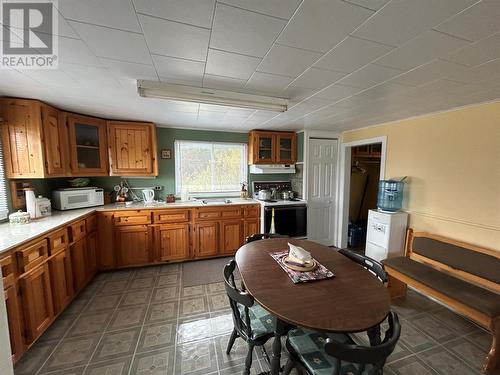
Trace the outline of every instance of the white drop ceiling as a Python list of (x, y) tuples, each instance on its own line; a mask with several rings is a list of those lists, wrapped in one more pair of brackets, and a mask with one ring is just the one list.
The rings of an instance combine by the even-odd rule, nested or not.
[[(257, 128), (274, 129), (317, 129), (341, 131), (492, 100), (500, 99), (500, 0), (495, 0), (199, 0), (59, 0), (59, 70), (0, 70), (0, 95), (36, 98), (67, 110), (110, 118), (154, 121), (158, 126), (241, 131)], [(137, 95), (136, 79), (152, 80), (289, 98), (289, 111), (280, 113), (142, 98)]]

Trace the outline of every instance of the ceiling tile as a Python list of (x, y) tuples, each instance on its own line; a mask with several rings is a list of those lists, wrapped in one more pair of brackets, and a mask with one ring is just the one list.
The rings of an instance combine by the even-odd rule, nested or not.
[(392, 51), (386, 55), (376, 60), (376, 63), (382, 65), (403, 70), (407, 70), (428, 62), (436, 58), (446, 55), (450, 52), (458, 49), (470, 43), (462, 39), (460, 39), (432, 30), (428, 30), (406, 44)]
[(473, 83), (479, 81), (484, 81), (489, 80), (500, 75), (500, 58), (499, 58), (466, 70), (455, 74), (449, 74), (447, 78), (458, 82)]
[(390, 1), (391, 0), (345, 0), (346, 2), (354, 4), (368, 8), (374, 10), (378, 10), (384, 6), (384, 5)]
[(27, 76), (35, 80), (44, 85), (51, 87), (73, 89), (79, 86), (79, 84), (76, 80), (66, 73), (60, 69), (55, 70), (27, 70), (23, 73)]
[(84, 66), (76, 64), (68, 64), (63, 67), (64, 72), (71, 76), (75, 81), (79, 82), (82, 86), (86, 86), (94, 88), (103, 89), (110, 90), (108, 89), (115, 88), (120, 89), (121, 87), (119, 81), (105, 68), (100, 67), (96, 67)]
[(287, 98), (291, 101), (299, 102), (300, 101), (313, 95), (316, 91), (316, 90), (305, 88), (297, 87), (293, 87), (289, 86), (279, 95), (282, 97)]
[(283, 91), (293, 79), (289, 77), (258, 72), (255, 72), (251, 77), (246, 84), (245, 88), (250, 90), (262, 92), (279, 93)]
[(58, 37), (58, 43), (59, 41), (58, 51), (59, 63), (63, 64), (68, 63), (72, 63), (84, 65), (97, 66), (101, 66), (101, 63), (95, 55), (91, 52), (87, 46), (82, 40), (62, 37)]
[(407, 89), (406, 86), (390, 82), (385, 82), (378, 85), (363, 91), (363, 92), (356, 94), (356, 96), (369, 99), (376, 100), (398, 94), (400, 92)]
[(365, 89), (375, 85), (381, 83), (402, 73), (400, 70), (382, 66), (371, 64), (349, 75), (337, 82), (342, 85), (346, 85), (360, 88)]
[(440, 78), (444, 78), (451, 74), (464, 72), (463, 71), (467, 68), (461, 65), (438, 59), (416, 68), (410, 71), (398, 76), (389, 82), (412, 86), (417, 86)]
[(132, 0), (134, 1), (137, 12), (170, 20), (207, 28), (211, 28), (215, 0), (171, 0), (167, 1), (161, 0)]
[(137, 32), (141, 31), (134, 8), (131, 1), (115, 0), (108, 0), (104, 1), (98, 0), (64, 0), (58, 3), (59, 10), (66, 19), (73, 20), (130, 31)]
[(478, 0), (420, 0), (416, 1), (412, 0), (393, 0), (377, 13), (361, 27), (352, 34), (352, 35), (394, 46), (398, 46), (415, 37), (420, 33), (436, 25), (471, 5)]
[(204, 62), (193, 61), (169, 57), (154, 55), (152, 55), (153, 61), (159, 76), (161, 77), (163, 81), (190, 82), (201, 84), (205, 66)]
[(473, 6), (436, 27), (436, 29), (465, 39), (477, 41), (478, 40), (500, 31), (500, 2), (497, 0), (483, 0)]
[(321, 89), (337, 81), (341, 78), (347, 74), (345, 73), (332, 71), (330, 70), (319, 69), (313, 67), (308, 69), (300, 76), (291, 83), (291, 86), (296, 87), (308, 88), (313, 89)]
[(497, 34), (469, 45), (446, 57), (446, 60), (469, 66), (475, 66), (500, 57), (500, 34)]
[(331, 100), (332, 103), (344, 98), (348, 97), (360, 91), (361, 89), (349, 86), (343, 86), (338, 84), (334, 84), (320, 91), (313, 96), (322, 99)]
[(118, 77), (121, 78), (127, 78), (137, 80), (137, 79), (150, 80), (157, 80), (158, 78), (155, 69), (152, 65), (148, 65), (118, 61), (104, 58), (100, 58), (99, 60), (103, 66), (107, 67), (109, 71), (110, 71)]
[(217, 4), (215, 14), (215, 18), (210, 41), (210, 47), (217, 49), (259, 57), (263, 57), (267, 52), (285, 25), (286, 21), (265, 15), (260, 14), (221, 4)]
[(295, 10), (301, 2), (301, 0), (254, 0), (250, 1), (246, 0), (223, 0), (218, 2), (229, 4), (245, 9), (285, 19), (289, 19), (293, 14)]
[[(357, 28), (360, 24), (373, 14), (373, 11), (338, 0), (319, 1), (315, 0), (305, 0), (294, 15), (278, 40), (278, 42), (286, 45), (304, 49), (322, 52), (326, 52), (342, 40), (351, 32)], [(336, 15), (333, 22), (332, 15)]]
[(117, 30), (71, 21), (70, 24), (87, 44), (91, 50), (96, 56), (131, 62), (148, 64), (152, 62), (143, 35), (124, 31)]
[(373, 60), (391, 51), (394, 48), (379, 43), (352, 37), (348, 37), (331, 51), (322, 57), (314, 66), (316, 67), (349, 73), (356, 70), (369, 63)]
[(206, 68), (206, 73), (209, 74), (247, 80), (252, 74), (261, 61), (260, 58), (246, 56), (217, 50), (209, 49), (209, 50)]
[(140, 22), (143, 27), (145, 37), (147, 41), (151, 53), (168, 56), (201, 61), (205, 61), (207, 53), (208, 44), (210, 36), (210, 31), (206, 29), (143, 15), (139, 15)]
[(241, 89), (246, 85), (247, 80), (243, 79), (238, 79), (227, 77), (205, 74), (203, 80), (203, 87), (218, 89), (225, 90), (236, 90)]
[(320, 53), (308, 51), (281, 45), (275, 44), (262, 61), (257, 70), (261, 72), (288, 76), (294, 78), (301, 74), (306, 69), (316, 61), (321, 55)]

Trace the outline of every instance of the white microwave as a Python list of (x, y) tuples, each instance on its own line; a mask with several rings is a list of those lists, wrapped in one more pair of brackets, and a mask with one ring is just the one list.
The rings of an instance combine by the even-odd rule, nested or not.
[(102, 188), (92, 187), (84, 187), (82, 188), (72, 188), (60, 189), (53, 191), (52, 198), (52, 207), (58, 210), (66, 210), (104, 205), (104, 193)]

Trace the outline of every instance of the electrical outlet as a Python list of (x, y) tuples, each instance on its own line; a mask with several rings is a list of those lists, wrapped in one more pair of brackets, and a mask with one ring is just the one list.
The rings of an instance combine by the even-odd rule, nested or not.
[(163, 187), (161, 186), (156, 186), (155, 185), (154, 190), (158, 190), (159, 191), (163, 189)]

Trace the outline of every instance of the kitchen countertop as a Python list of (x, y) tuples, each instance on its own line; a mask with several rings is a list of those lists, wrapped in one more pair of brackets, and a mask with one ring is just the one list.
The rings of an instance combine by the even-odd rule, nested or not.
[(158, 209), (183, 208), (241, 205), (258, 203), (255, 199), (250, 199), (230, 198), (231, 203), (220, 202), (208, 204), (204, 204), (199, 200), (171, 203), (156, 203), (153, 205), (146, 205), (142, 203), (135, 203), (130, 206), (111, 204), (101, 206), (62, 211), (53, 210), (51, 216), (46, 217), (34, 220), (27, 224), (16, 224), (4, 223), (0, 224), (0, 254), (36, 238), (89, 214), (97, 211), (138, 210), (143, 209), (154, 210)]

